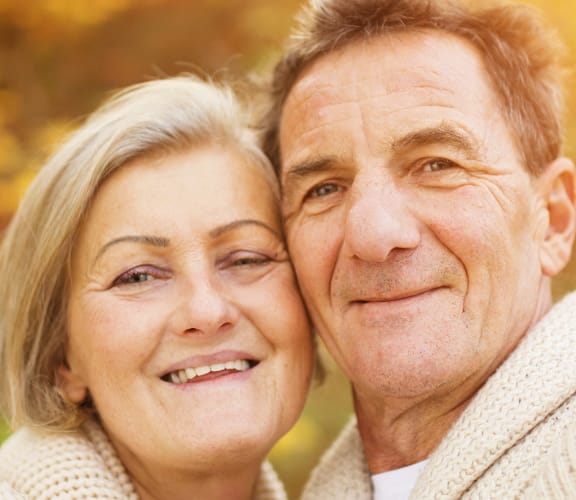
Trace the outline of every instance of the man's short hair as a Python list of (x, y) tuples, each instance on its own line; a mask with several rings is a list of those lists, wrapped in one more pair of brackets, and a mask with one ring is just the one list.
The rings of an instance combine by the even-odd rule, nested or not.
[(278, 172), (280, 168), (279, 127), (284, 103), (293, 85), (305, 69), (313, 62), (324, 55), (356, 42), (366, 41), (376, 37), (400, 33), (436, 30), (455, 35), (472, 44), (480, 53), (495, 93), (501, 102), (503, 116), (510, 128), (521, 162), (530, 173), (537, 175), (552, 161), (562, 154), (564, 104), (562, 59), (565, 53), (564, 47), (555, 32), (545, 27), (538, 11), (523, 4), (503, 4), (474, 8), (448, 0), (311, 0), (297, 16), (297, 26), (291, 37), (286, 52), (275, 68), (271, 84), (271, 106), (264, 124), (264, 148)]

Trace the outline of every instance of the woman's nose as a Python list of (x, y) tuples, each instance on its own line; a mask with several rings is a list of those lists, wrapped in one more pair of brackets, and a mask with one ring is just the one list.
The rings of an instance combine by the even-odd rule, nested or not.
[(237, 322), (240, 314), (239, 310), (227, 294), (225, 288), (217, 279), (204, 277), (186, 285), (180, 288), (177, 307), (174, 313), (175, 329), (180, 334), (191, 334), (208, 335), (222, 333), (233, 328)]

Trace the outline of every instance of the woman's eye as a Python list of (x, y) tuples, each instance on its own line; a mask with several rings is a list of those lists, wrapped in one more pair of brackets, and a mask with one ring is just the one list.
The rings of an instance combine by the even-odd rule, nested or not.
[(324, 197), (337, 192), (341, 189), (339, 185), (334, 183), (324, 183), (313, 188), (307, 193), (306, 198), (319, 198)]
[(241, 283), (247, 285), (256, 282), (271, 271), (274, 263), (278, 262), (277, 258), (270, 253), (262, 253), (253, 251), (237, 250), (224, 255), (216, 261), (217, 270), (232, 279), (237, 283)]
[(256, 255), (252, 256), (243, 256), (236, 258), (232, 261), (232, 265), (236, 267), (245, 266), (251, 266), (260, 265), (268, 263), (271, 259), (263, 255)]
[(138, 284), (157, 279), (160, 279), (166, 276), (166, 272), (163, 272), (159, 270), (141, 269), (135, 268), (137, 269), (132, 269), (123, 273), (119, 276), (113, 281), (112, 286), (118, 286), (127, 285)]
[(436, 158), (425, 161), (427, 162), (423, 163), (422, 170), (423, 172), (428, 173), (436, 172), (452, 168), (453, 168), (457, 165), (452, 161), (440, 158)]

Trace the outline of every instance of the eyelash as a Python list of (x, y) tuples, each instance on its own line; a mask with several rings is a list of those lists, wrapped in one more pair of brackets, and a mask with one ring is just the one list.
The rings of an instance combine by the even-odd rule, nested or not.
[[(112, 284), (112, 287), (132, 285), (138, 285), (156, 279), (160, 279), (167, 276), (167, 273), (154, 268), (141, 267), (128, 270), (115, 278)], [(147, 278), (143, 280), (135, 280), (133, 279), (139, 276), (147, 276)]]
[[(430, 158), (421, 162), (421, 166), (420, 170), (426, 173), (432, 173), (456, 167), (459, 166), (454, 162), (444, 158)], [(427, 169), (427, 167), (434, 163), (438, 164), (442, 164), (444, 168), (436, 169), (438, 170)]]
[(252, 266), (256, 266), (263, 265), (269, 263), (272, 259), (269, 257), (261, 254), (257, 254), (257, 256), (244, 256), (232, 259), (231, 265), (234, 267)]
[[(315, 186), (306, 193), (305, 199), (319, 198), (323, 198), (330, 195), (340, 191), (341, 187), (334, 182), (325, 182)], [(324, 194), (320, 194), (317, 192), (328, 187), (333, 188), (330, 192)]]

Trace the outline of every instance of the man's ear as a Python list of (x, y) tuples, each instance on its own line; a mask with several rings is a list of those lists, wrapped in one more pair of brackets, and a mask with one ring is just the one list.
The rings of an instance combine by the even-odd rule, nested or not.
[(87, 393), (87, 386), (79, 375), (74, 372), (71, 368), (64, 364), (57, 369), (56, 378), (56, 382), (62, 394), (68, 402), (78, 404), (82, 403), (86, 399)]
[(576, 227), (576, 172), (573, 162), (567, 158), (559, 158), (550, 164), (539, 178), (539, 184), (541, 196), (548, 214), (548, 223), (540, 253), (540, 260), (543, 273), (548, 276), (553, 276), (559, 273), (567, 264), (571, 256)]

